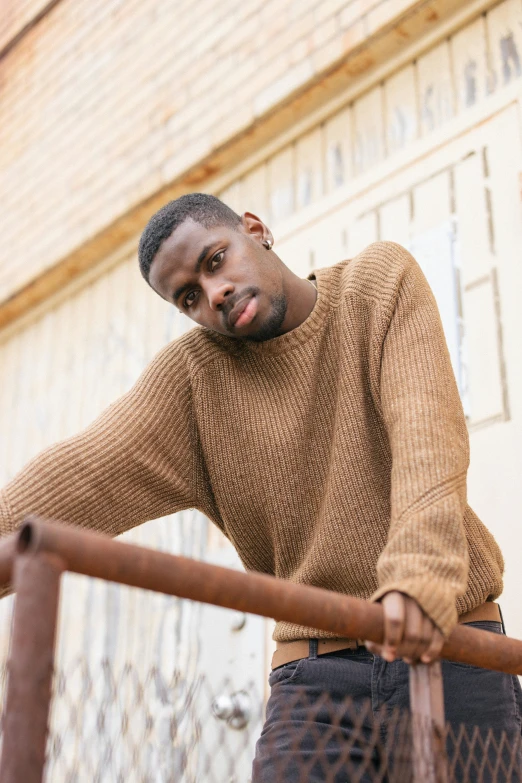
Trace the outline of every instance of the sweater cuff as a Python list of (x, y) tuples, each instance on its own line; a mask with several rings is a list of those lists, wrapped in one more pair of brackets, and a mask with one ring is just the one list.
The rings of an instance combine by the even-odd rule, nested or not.
[(371, 597), (371, 601), (375, 602), (379, 600), (386, 594), (393, 591), (398, 591), (407, 595), (415, 600), (426, 614), (437, 626), (446, 639), (457, 624), (458, 618), (456, 606), (456, 597), (454, 591), (447, 585), (433, 578), (408, 578), (387, 584), (378, 589)]

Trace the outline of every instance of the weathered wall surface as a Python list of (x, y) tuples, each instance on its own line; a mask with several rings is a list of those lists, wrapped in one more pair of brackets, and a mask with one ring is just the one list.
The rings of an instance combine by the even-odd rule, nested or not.
[[(462, 4), (461, 0), (330, 0), (320, 3), (310, 0), (248, 0), (244, 2), (203, 0), (195, 8), (191, 2), (96, 0), (87, 3), (60, 0), (0, 58), (0, 186), (2, 247), (0, 251), (0, 302), (5, 302), (39, 276), (111, 226), (111, 245), (139, 229), (150, 209), (136, 216), (131, 210), (174, 182), (246, 130), (252, 130), (245, 143), (255, 145), (258, 131), (277, 107), (311, 81), (322, 79), (332, 68), (362, 48), (355, 70), (366, 69), (392, 46), (401, 46), (417, 29), (432, 26), (440, 16)], [(42, 8), (42, 3), (9, 2), (3, 33), (5, 41)], [(79, 265), (91, 265), (107, 247), (71, 261), (68, 272), (71, 277)], [(303, 109), (302, 105), (285, 118), (288, 123)], [(328, 91), (322, 82), (316, 100)], [(206, 174), (221, 163), (207, 163)], [(345, 84), (350, 78), (349, 68), (341, 77)], [(375, 51), (370, 52), (370, 41), (375, 41)]]
[(56, 4), (57, 0), (6, 0), (2, 3), (0, 17), (0, 55), (17, 44), (21, 35), (25, 33), (29, 27), (37, 22), (40, 16), (46, 13), (52, 6)]

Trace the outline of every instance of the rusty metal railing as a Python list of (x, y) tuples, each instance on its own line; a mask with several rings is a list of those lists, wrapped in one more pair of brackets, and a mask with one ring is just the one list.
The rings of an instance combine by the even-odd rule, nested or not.
[[(51, 694), (57, 614), (61, 574), (67, 571), (202, 602), (327, 631), (344, 638), (362, 638), (381, 643), (383, 634), (382, 608), (378, 605), (318, 588), (293, 584), (267, 575), (240, 572), (114, 540), (103, 535), (29, 518), (16, 534), (0, 542), (0, 584), (11, 584), (16, 594), (3, 721), (3, 744), (0, 765), (0, 780), (5, 783), (41, 783), (43, 776)], [(442, 783), (447, 779), (444, 742), (444, 716), (440, 662), (429, 665), (419, 664), (410, 667), (410, 692), (413, 740), (413, 778), (416, 783)], [(442, 650), (442, 658), (515, 675), (522, 675), (522, 641), (460, 625), (455, 628)]]

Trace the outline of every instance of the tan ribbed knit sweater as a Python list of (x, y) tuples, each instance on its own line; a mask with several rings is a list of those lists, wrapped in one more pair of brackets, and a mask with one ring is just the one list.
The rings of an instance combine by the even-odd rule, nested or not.
[[(466, 476), (469, 458), (467, 429), (436, 305), (422, 271), (407, 251), (392, 243), (376, 243), (354, 258), (317, 272), (318, 298), (312, 313), (299, 328), (267, 342), (249, 344), (197, 327), (162, 350), (130, 391), (81, 434), (41, 453), (0, 494), (0, 531), (7, 534), (30, 511), (115, 535), (147, 520), (192, 507), (202, 510), (225, 534), (237, 549), (245, 568), (363, 598), (376, 598), (395, 588), (415, 598), (446, 635), (450, 631), (458, 615), (501, 593), (503, 561), (496, 542), (466, 502)], [(280, 621), (274, 634), (277, 641), (329, 635)]]

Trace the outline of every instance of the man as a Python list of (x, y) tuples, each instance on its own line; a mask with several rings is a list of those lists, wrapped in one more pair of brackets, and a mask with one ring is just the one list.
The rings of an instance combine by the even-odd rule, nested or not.
[[(192, 193), (166, 205), (149, 222), (139, 244), (140, 271), (153, 289), (200, 326), (170, 344), (155, 358), (132, 389), (80, 435), (47, 450), (29, 464), (0, 494), (0, 531), (8, 533), (30, 512), (116, 535), (147, 520), (194, 506), (207, 515), (234, 544), (246, 569), (382, 602), (385, 616), (384, 646), (332, 639), (324, 632), (279, 621), (266, 724), (256, 752), (255, 781), (284, 779), (274, 771), (277, 760), (290, 761), (284, 780), (298, 779), (292, 750), (296, 727), (315, 717), (289, 708), (296, 687), (329, 693), (333, 704), (351, 693), (357, 701), (372, 696), (374, 713), (385, 715), (390, 708), (407, 704), (407, 668), (399, 659), (433, 661), (459, 617), (499, 631), (497, 607), (491, 603), (502, 591), (502, 558), (494, 539), (465, 502), (469, 438), (435, 302), (421, 270), (407, 251), (393, 243), (376, 243), (354, 258), (300, 279), (274, 254), (271, 230), (251, 212), (239, 216), (214, 197)], [(520, 736), (520, 687), (512, 677), (475, 669), (463, 694), (461, 668), (445, 665), (447, 719), (453, 722), (495, 727)], [(311, 768), (308, 780), (323, 780), (325, 774)], [(348, 722), (339, 729), (346, 739), (352, 730)]]

